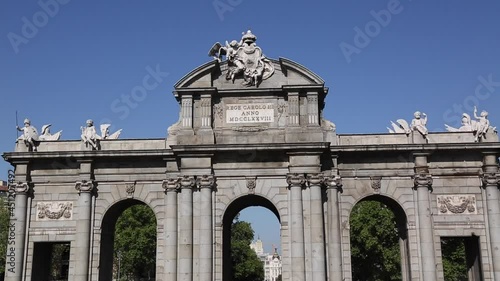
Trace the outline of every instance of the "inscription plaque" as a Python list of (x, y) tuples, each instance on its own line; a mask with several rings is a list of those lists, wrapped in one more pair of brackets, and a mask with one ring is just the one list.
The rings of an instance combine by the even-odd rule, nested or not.
[(226, 112), (226, 123), (265, 123), (274, 122), (274, 103), (254, 103), (252, 104), (228, 104), (225, 106)]

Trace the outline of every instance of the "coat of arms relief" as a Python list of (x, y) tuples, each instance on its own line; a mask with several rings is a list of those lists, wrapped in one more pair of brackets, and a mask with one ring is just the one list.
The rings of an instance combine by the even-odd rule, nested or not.
[(239, 78), (243, 78), (242, 85), (248, 87), (253, 86), (257, 87), (264, 80), (270, 77), (274, 72), (274, 67), (270, 60), (265, 57), (260, 47), (255, 44), (257, 38), (249, 29), (242, 37), (240, 41), (232, 40), (229, 44), (227, 40), (224, 47), (220, 42), (216, 42), (209, 51), (209, 56), (212, 56), (220, 62), (225, 55), (228, 65), (228, 69), (226, 73), (226, 79), (230, 80), (234, 83), (235, 79)]

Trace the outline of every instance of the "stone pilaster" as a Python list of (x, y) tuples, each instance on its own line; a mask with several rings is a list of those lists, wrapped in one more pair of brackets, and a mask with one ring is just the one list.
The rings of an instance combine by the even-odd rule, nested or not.
[(201, 128), (212, 128), (212, 108), (211, 95), (203, 95), (201, 96), (200, 105), (201, 124)]
[(181, 195), (178, 240), (178, 280), (183, 281), (193, 281), (193, 189), (195, 186), (195, 177), (184, 175), (180, 180)]
[[(25, 251), (25, 244), (26, 230), (27, 223), (26, 219), (28, 207), (27, 202), (29, 195), (32, 191), (30, 182), (23, 182), (19, 181), (9, 186), (14, 190), (15, 198), (14, 202), (15, 206), (13, 210), (11, 210), (11, 214), (8, 231), (8, 243), (6, 256), (5, 279), (7, 281), (20, 281), (23, 279)], [(14, 234), (14, 240), (10, 239)]]
[(292, 281), (305, 281), (305, 259), (304, 236), (303, 208), (302, 203), (302, 189), (305, 182), (305, 178), (303, 174), (293, 173), (287, 175), (287, 182), (289, 186), (289, 195), (290, 217), (290, 233), (291, 247), (290, 251), (291, 257), (291, 273)]
[(299, 106), (299, 93), (297, 92), (292, 92), (288, 93), (288, 105), (289, 109), (288, 116), (289, 120), (288, 121), (288, 125), (293, 126), (299, 126), (300, 113)]
[(483, 172), (481, 176), (486, 197), (490, 243), (494, 280), (500, 280), (500, 196), (498, 187), (500, 183), (500, 174), (498, 168), (497, 156), (493, 153), (489, 154), (485, 153), (483, 161)]
[(324, 181), (323, 173), (307, 174), (307, 180), (310, 190), (311, 225), (311, 241), (312, 263), (312, 281), (326, 281), (326, 256), (325, 247), (323, 207), (322, 192), (322, 188)]
[(432, 215), (429, 197), (429, 194), (432, 190), (432, 185), (433, 181), (432, 177), (428, 172), (427, 159), (427, 155), (423, 154), (415, 155), (415, 164), (414, 187), (417, 193), (418, 216), (419, 224), (420, 245), (421, 255), (421, 269), (423, 276), (423, 280), (429, 281), (433, 281), (437, 280), (435, 255), (434, 238)]
[(180, 186), (180, 177), (173, 177), (164, 180), (162, 186), (165, 193), (165, 219), (164, 224), (165, 246), (164, 253), (165, 257), (164, 266), (164, 280), (177, 281), (177, 255), (178, 239), (177, 235), (178, 229), (177, 230), (178, 223), (177, 198)]
[(75, 270), (75, 275), (73, 280), (78, 281), (88, 281), (90, 247), (91, 223), (91, 205), (92, 195), (95, 185), (92, 180), (83, 180), (76, 182), (75, 187), (79, 194), (79, 197), (77, 205), (78, 211), (78, 217), (76, 225), (75, 254), (76, 259)]
[(309, 92), (308, 94), (307, 92), (308, 112), (308, 126), (319, 126), (319, 120), (318, 93), (316, 92)]
[(181, 105), (181, 115), (182, 123), (181, 121), (182, 126), (180, 127), (185, 128), (192, 128), (193, 126), (193, 99), (192, 95), (188, 95), (186, 94), (182, 96)]
[(199, 281), (212, 281), (213, 263), (213, 233), (212, 220), (213, 222), (212, 213), (212, 193), (215, 182), (215, 179), (213, 175), (205, 175), (197, 177), (197, 184), (200, 189), (201, 194), (200, 219), (200, 235), (199, 272)]
[(338, 195), (340, 189), (342, 185), (342, 179), (338, 176), (330, 176), (325, 179), (325, 183), (327, 187), (328, 205), (329, 233), (328, 252), (329, 273), (328, 280), (333, 281), (343, 281), (342, 262), (341, 237), (339, 204)]

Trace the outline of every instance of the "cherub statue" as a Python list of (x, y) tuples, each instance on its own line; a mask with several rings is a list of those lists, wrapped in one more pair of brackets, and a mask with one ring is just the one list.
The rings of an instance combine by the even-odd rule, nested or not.
[(83, 142), (87, 145), (91, 144), (90, 145), (96, 150), (98, 149), (98, 142), (101, 138), (96, 132), (94, 125), (93, 120), (89, 119), (86, 122), (86, 127), (81, 127), (82, 135), (81, 133), (81, 138)]
[(477, 109), (475, 105), (474, 110), (474, 117), (478, 120), (474, 123), (473, 130), (475, 133), (475, 140), (477, 143), (480, 139), (484, 138), (490, 126), (490, 123), (488, 119), (488, 112), (484, 110), (480, 113), (480, 116), (477, 115)]
[(22, 131), (24, 133), (17, 139), (24, 141), (25, 145), (28, 147), (29, 151), (37, 151), (36, 144), (36, 143), (39, 139), (38, 132), (36, 128), (32, 126), (31, 127), (31, 123), (29, 119), (25, 119), (24, 122), (24, 127), (20, 128), (19, 126), (15, 126), (18, 131)]
[(428, 131), (426, 127), (427, 121), (427, 115), (424, 113), (419, 112), (421, 111), (416, 111), (414, 114), (414, 118), (411, 123), (410, 129), (413, 131), (419, 131), (424, 138), (425, 139), (427, 139)]
[(54, 134), (51, 134), (50, 131), (51, 124), (47, 124), (47, 125), (42, 126), (41, 134), (39, 137), (40, 140), (47, 141), (52, 141), (59, 140), (62, 132), (62, 130), (61, 130)]
[(418, 131), (424, 138), (428, 140), (428, 130), (426, 126), (427, 122), (427, 116), (425, 113), (421, 113), (419, 110), (414, 113), (414, 118), (409, 126), (407, 121), (403, 119), (398, 119), (396, 123), (391, 121), (392, 128), (387, 128), (390, 133), (404, 133), (408, 135), (413, 131)]

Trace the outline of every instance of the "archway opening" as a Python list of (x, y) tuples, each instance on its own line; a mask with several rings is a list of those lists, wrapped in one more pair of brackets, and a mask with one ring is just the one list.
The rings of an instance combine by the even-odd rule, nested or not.
[(410, 278), (406, 221), (406, 216), (403, 209), (395, 201), (383, 196), (371, 196), (357, 203), (353, 208), (350, 215), (350, 236), (352, 271), (352, 280), (374, 280), (409, 280)]
[[(223, 280), (247, 280), (251, 281), (255, 280), (276, 281), (281, 279), (281, 255), (279, 250), (281, 245), (280, 234), (280, 219), (279, 214), (275, 206), (268, 200), (260, 196), (254, 195), (247, 195), (236, 200), (229, 205), (223, 217)], [(265, 240), (274, 240), (272, 241), (261, 241), (265, 235)], [(253, 229), (253, 224), (257, 229)]]
[(156, 218), (152, 209), (141, 201), (130, 199), (119, 202), (111, 207), (106, 213), (102, 221), (101, 232), (101, 238), (99, 270), (99, 280), (155, 280), (156, 258), (157, 225)]

